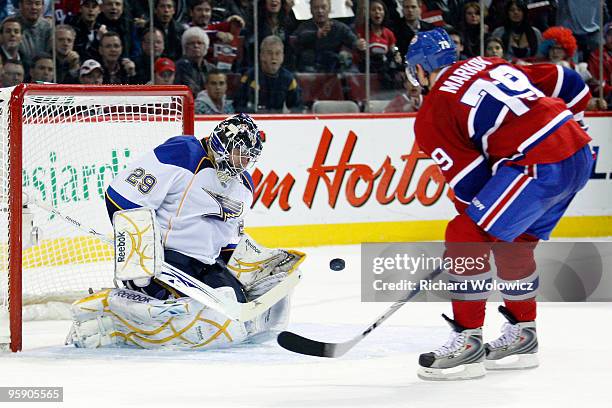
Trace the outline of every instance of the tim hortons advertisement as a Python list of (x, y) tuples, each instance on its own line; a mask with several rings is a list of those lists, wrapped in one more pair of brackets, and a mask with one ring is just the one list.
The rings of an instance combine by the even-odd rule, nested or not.
[[(350, 243), (375, 241), (440, 240), (446, 223), (456, 213), (451, 201), (453, 193), (445, 183), (437, 166), (421, 152), (415, 143), (413, 130), (414, 118), (406, 116), (369, 116), (340, 117), (263, 117), (256, 119), (267, 136), (262, 156), (252, 174), (255, 184), (255, 202), (246, 222), (252, 233), (264, 243), (280, 245), (279, 238), (286, 245), (314, 245), (324, 243)], [(82, 124), (72, 133), (57, 130), (49, 124), (45, 129), (46, 134), (53, 134), (54, 144), (42, 144), (35, 140), (24, 140), (24, 150), (31, 153), (23, 157), (23, 188), (37, 195), (42, 200), (57, 208), (79, 209), (87, 201), (87, 214), (100, 213), (92, 218), (92, 227), (104, 230), (109, 228), (103, 199), (107, 184), (134, 158), (180, 132), (180, 126), (158, 123), (153, 131), (142, 132), (141, 124)], [(558, 236), (612, 236), (610, 218), (612, 211), (612, 141), (608, 135), (612, 117), (588, 117), (587, 121), (593, 140), (592, 146), (597, 154), (597, 163), (590, 182), (578, 196), (557, 230)], [(197, 138), (207, 136), (220, 119), (200, 116), (195, 125)]]
[[(455, 213), (451, 200), (454, 193), (445, 183), (437, 166), (421, 152), (415, 142), (413, 129), (414, 117), (354, 117), (345, 118), (293, 119), (276, 120), (265, 116), (257, 121), (266, 135), (263, 154), (252, 175), (256, 186), (255, 203), (246, 223), (252, 227), (280, 227), (311, 226), (310, 231), (325, 231), (330, 224), (352, 224), (352, 234), (359, 230), (358, 225), (370, 231), (380, 229), (398, 237), (393, 231), (418, 222), (438, 231)], [(592, 146), (598, 154), (596, 167), (591, 182), (579, 195), (568, 211), (567, 216), (612, 216), (612, 141), (609, 136), (610, 117), (591, 117), (587, 120), (593, 140)], [(208, 134), (216, 122), (201, 116), (196, 122), (196, 135)], [(584, 221), (582, 231), (566, 231), (570, 236), (579, 233), (601, 235), (595, 231), (586, 231)], [(373, 234), (369, 240), (390, 238), (387, 233), (383, 236)]]

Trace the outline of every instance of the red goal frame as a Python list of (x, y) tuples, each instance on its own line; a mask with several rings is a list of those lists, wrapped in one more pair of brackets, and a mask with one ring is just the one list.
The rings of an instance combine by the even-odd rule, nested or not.
[[(116, 94), (124, 95), (163, 96), (176, 96), (182, 98), (183, 114), (183, 134), (194, 134), (194, 103), (193, 96), (188, 87), (180, 85), (75, 85), (49, 84), (20, 84), (14, 88), (11, 94), (8, 113), (8, 130), (10, 135), (9, 152), (9, 163), (10, 195), (8, 205), (9, 212), (8, 245), (9, 256), (8, 261), (8, 307), (10, 335), (9, 349), (14, 352), (20, 351), (22, 347), (22, 220), (21, 212), (22, 204), (22, 123), (22, 108), (26, 95), (65, 96), (69, 95), (82, 96), (106, 96)], [(20, 214), (15, 218), (13, 214)]]

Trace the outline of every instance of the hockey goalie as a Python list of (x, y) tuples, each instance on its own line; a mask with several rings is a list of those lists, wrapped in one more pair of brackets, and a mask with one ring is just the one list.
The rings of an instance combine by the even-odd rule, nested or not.
[[(199, 140), (193, 136), (173, 137), (133, 162), (115, 178), (106, 191), (106, 204), (115, 232), (115, 280), (122, 288), (106, 289), (79, 300), (72, 305), (73, 324), (66, 342), (82, 348), (129, 347), (196, 350), (231, 346), (246, 341), (259, 341), (269, 338), (287, 326), (292, 285), (274, 302), (260, 301), (268, 291), (281, 288), (283, 282), (299, 275), (298, 267), (306, 255), (297, 251), (265, 248), (241, 231), (245, 210), (251, 206), (253, 199), (253, 184), (248, 171), (261, 154), (262, 144), (260, 131), (248, 115), (240, 114), (224, 120), (216, 126), (210, 137)], [(192, 299), (158, 278), (165, 268), (175, 268), (211, 289), (209, 304)], [(249, 320), (230, 318), (216, 304), (257, 305), (256, 312)]]

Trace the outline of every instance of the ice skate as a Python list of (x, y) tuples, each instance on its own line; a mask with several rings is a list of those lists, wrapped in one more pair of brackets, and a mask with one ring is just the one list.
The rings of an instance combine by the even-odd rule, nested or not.
[(508, 309), (500, 305), (499, 310), (508, 321), (503, 324), (502, 331), (502, 335), (497, 339), (485, 345), (486, 354), (485, 367), (490, 370), (519, 369), (536, 368), (539, 364), (537, 356), (538, 345), (535, 321), (522, 322), (518, 322)]
[(472, 329), (468, 329), (464, 328), (443, 314), (443, 316), (451, 326), (453, 330), (446, 344), (432, 352), (421, 354), (419, 358), (419, 366), (418, 375), (421, 379), (439, 381), (473, 379), (483, 377), (486, 372), (483, 364), (485, 353), (482, 338), (482, 328)]

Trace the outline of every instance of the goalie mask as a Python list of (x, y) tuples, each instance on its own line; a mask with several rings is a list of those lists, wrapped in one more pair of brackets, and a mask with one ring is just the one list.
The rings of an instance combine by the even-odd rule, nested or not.
[(224, 120), (218, 124), (213, 131), (208, 143), (214, 159), (218, 175), (221, 181), (225, 181), (232, 177), (234, 177), (254, 166), (261, 153), (262, 147), (262, 138), (259, 130), (253, 120), (246, 114), (242, 113)]

